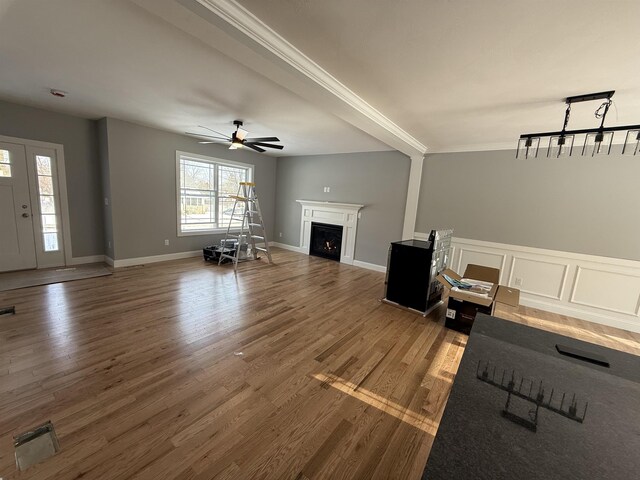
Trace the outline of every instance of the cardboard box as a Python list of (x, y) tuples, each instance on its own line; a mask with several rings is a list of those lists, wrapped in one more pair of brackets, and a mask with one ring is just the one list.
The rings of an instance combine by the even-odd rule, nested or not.
[[(477, 313), (494, 314), (496, 303), (500, 303), (515, 307), (519, 306), (519, 290), (499, 284), (500, 270), (494, 268), (477, 265), (469, 264), (462, 277), (450, 269), (443, 270), (436, 279), (450, 292), (447, 306), (445, 327), (469, 334)], [(488, 282), (493, 284), (486, 297), (476, 295), (460, 290), (452, 290), (452, 285), (445, 279), (444, 275), (456, 280), (464, 278)]]

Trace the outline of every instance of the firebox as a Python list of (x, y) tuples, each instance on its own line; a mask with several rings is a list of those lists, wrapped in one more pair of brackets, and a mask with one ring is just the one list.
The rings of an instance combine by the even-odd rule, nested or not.
[(342, 234), (343, 230), (343, 226), (312, 222), (311, 226), (310, 245), (309, 254), (333, 260), (340, 261), (341, 253)]

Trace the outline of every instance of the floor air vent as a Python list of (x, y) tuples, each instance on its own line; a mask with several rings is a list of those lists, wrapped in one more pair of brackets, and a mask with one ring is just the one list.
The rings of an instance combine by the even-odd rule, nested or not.
[(37, 463), (55, 455), (59, 450), (59, 443), (52, 423), (49, 421), (31, 430), (14, 437), (15, 456), (18, 469), (22, 471)]

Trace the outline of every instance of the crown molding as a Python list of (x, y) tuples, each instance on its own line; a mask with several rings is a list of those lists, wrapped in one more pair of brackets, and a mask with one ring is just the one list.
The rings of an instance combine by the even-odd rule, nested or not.
[(245, 8), (233, 0), (196, 0), (196, 2), (217, 16), (305, 76), (355, 110), (384, 129), (393, 136), (408, 146), (410, 150), (424, 154), (427, 152), (427, 147), (372, 106), (307, 56)]

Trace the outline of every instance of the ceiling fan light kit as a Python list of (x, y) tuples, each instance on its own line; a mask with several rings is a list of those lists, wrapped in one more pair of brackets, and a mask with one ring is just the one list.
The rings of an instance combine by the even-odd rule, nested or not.
[[(516, 153), (516, 159), (522, 159), (537, 158), (540, 148), (541, 138), (549, 138), (549, 143), (547, 149), (547, 157), (563, 158), (571, 156), (574, 151), (574, 144), (578, 135), (585, 135), (584, 143), (580, 153), (584, 156), (610, 155), (614, 136), (617, 131), (627, 131), (622, 152), (625, 155), (637, 155), (640, 151), (640, 125), (633, 125), (609, 127), (604, 126), (606, 116), (612, 103), (611, 99), (616, 91), (608, 91), (568, 97), (564, 100), (567, 105), (562, 131), (523, 134), (520, 136)], [(599, 127), (587, 129), (567, 130), (572, 104), (581, 102), (599, 100), (605, 100), (595, 112), (595, 117), (601, 120)]]
[(279, 138), (275, 137), (266, 137), (246, 138), (249, 132), (243, 128), (243, 120), (236, 120), (232, 122), (236, 126), (236, 130), (229, 136), (202, 125), (197, 126), (208, 130), (217, 135), (208, 135), (192, 132), (185, 132), (186, 134), (199, 137), (211, 138), (212, 140), (197, 142), (201, 144), (229, 143), (229, 149), (234, 150), (246, 147), (250, 148), (260, 153), (266, 152), (265, 148), (282, 150), (284, 146), (266, 142), (280, 142)]

